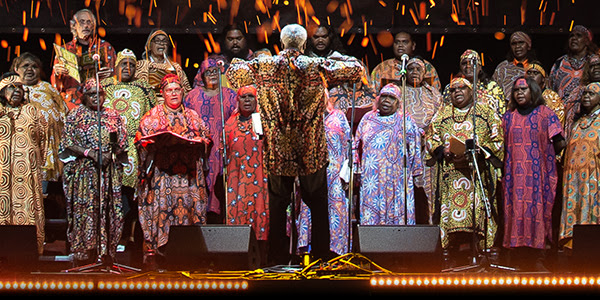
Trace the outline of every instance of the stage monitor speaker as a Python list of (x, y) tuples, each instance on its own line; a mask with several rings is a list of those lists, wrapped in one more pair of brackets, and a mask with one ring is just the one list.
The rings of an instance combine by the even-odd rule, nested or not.
[(359, 241), (358, 246), (360, 253), (378, 265), (388, 270), (396, 272), (440, 272), (442, 269), (442, 253), (439, 226), (421, 225), (358, 225), (357, 228)]
[(573, 232), (573, 243), (572, 260), (575, 271), (587, 273), (596, 273), (600, 272), (600, 258), (598, 249), (600, 249), (600, 225), (574, 225)]
[(18, 272), (22, 271), (27, 272), (35, 271), (39, 265), (38, 263), (37, 234), (35, 225), (0, 225), (0, 272)]
[(170, 270), (189, 271), (211, 270), (215, 271), (222, 270), (254, 270), (260, 266), (260, 257), (257, 242), (253, 231), (250, 225), (205, 225), (203, 226), (171, 226), (169, 236), (169, 240), (165, 248), (166, 268)]

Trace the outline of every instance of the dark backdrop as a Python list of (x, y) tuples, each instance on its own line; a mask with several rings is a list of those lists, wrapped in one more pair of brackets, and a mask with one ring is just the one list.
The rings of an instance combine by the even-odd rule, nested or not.
[[(197, 71), (197, 66), (210, 51), (205, 47), (205, 40), (213, 39), (218, 42), (223, 28), (233, 20), (246, 25), (254, 49), (267, 48), (274, 52), (279, 43), (278, 32), (285, 24), (299, 22), (311, 28), (318, 22), (329, 23), (335, 27), (344, 45), (346, 53), (362, 59), (371, 69), (383, 59), (392, 57), (391, 48), (377, 37), (383, 32), (394, 33), (401, 30), (412, 32), (417, 43), (417, 52), (436, 66), (443, 85), (457, 71), (459, 55), (468, 47), (484, 54), (484, 69), (490, 75), (509, 50), (508, 38), (516, 29), (530, 33), (538, 57), (548, 71), (554, 60), (563, 54), (571, 25), (581, 24), (595, 32), (600, 26), (600, 17), (597, 13), (598, 2), (591, 0), (438, 0), (326, 0), (322, 1), (296, 0), (106, 0), (44, 0), (22, 1), (6, 0), (0, 2), (0, 39), (3, 43), (0, 49), (0, 71), (7, 72), (12, 59), (20, 52), (30, 51), (42, 58), (45, 73), (50, 73), (53, 54), (52, 45), (56, 39), (68, 42), (72, 37), (67, 24), (75, 10), (87, 7), (96, 13), (101, 27), (106, 31), (104, 38), (113, 44), (117, 51), (130, 47), (140, 57), (148, 34), (154, 28), (161, 28), (172, 35), (179, 61), (192, 81)], [(370, 38), (366, 46), (361, 43), (364, 37)]]

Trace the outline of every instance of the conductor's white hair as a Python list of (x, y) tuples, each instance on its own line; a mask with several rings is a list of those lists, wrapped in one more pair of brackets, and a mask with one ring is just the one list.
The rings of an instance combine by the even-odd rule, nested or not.
[(302, 26), (298, 24), (290, 24), (285, 26), (282, 30), (280, 35), (280, 39), (282, 43), (285, 47), (299, 48), (306, 42), (307, 38), (307, 33), (306, 29)]

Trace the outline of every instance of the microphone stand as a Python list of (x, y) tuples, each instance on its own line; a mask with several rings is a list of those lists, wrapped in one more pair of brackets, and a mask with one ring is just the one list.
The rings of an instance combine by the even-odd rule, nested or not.
[(408, 211), (407, 207), (408, 203), (407, 195), (408, 197), (407, 176), (407, 169), (408, 165), (407, 156), (407, 150), (406, 127), (406, 62), (407, 58), (405, 53), (402, 57), (401, 83), (402, 85), (402, 99), (403, 103), (402, 106), (403, 110), (402, 133), (402, 140), (403, 162), (403, 177), (404, 211), (404, 225), (408, 225), (408, 217), (407, 215)]
[(350, 131), (350, 137), (348, 141), (348, 165), (350, 172), (349, 184), (348, 205), (348, 218), (347, 249), (347, 253), (352, 253), (353, 251), (352, 243), (353, 229), (353, 209), (354, 187), (354, 181), (353, 158), (353, 144), (354, 136), (353, 129), (355, 118), (356, 87), (356, 83), (353, 83), (352, 92), (351, 114)]
[(222, 73), (221, 68), (222, 64), (218, 64), (218, 84), (220, 104), (221, 121), (222, 129), (222, 142), (221, 142), (223, 150), (222, 155), (222, 171), (224, 192), (224, 196), (225, 206), (224, 205), (225, 213), (224, 211), (225, 219), (225, 223), (227, 223), (228, 217), (228, 201), (227, 164), (226, 134), (225, 129), (225, 123), (224, 104), (222, 86)]

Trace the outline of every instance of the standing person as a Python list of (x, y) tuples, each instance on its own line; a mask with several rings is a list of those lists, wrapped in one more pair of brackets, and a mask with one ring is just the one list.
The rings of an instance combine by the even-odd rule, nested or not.
[(345, 52), (341, 43), (332, 26), (324, 25), (320, 25), (316, 27), (314, 32), (307, 41), (307, 45), (306, 54), (313, 57), (340, 57)]
[(164, 254), (162, 247), (168, 243), (170, 227), (178, 225), (206, 225), (207, 192), (203, 171), (206, 149), (210, 144), (208, 129), (194, 110), (186, 109), (182, 104), (184, 89), (178, 76), (174, 74), (167, 74), (163, 79), (160, 87), (165, 101), (154, 107), (142, 118), (135, 140), (140, 158), (140, 180), (137, 192), (139, 216), (144, 238), (144, 269), (157, 270)]
[[(29, 52), (25, 52), (13, 60), (12, 69), (19, 74), (23, 87), (27, 92), (30, 103), (34, 105), (42, 114), (45, 118), (48, 125), (47, 129), (46, 138), (45, 162), (42, 168), (42, 179), (44, 183), (44, 193), (56, 197), (62, 189), (61, 183), (62, 175), (62, 163), (58, 156), (58, 151), (61, 137), (68, 108), (59, 92), (48, 82), (41, 80), (42, 68), (42, 62), (37, 56)], [(59, 207), (64, 208), (63, 202), (57, 199), (53, 199)]]
[[(386, 84), (381, 81), (399, 81), (401, 77), (402, 54), (406, 54), (409, 58), (416, 57), (416, 43), (408, 32), (398, 32), (394, 37), (394, 41), (392, 47), (394, 58), (385, 60), (376, 66), (371, 73), (371, 80), (372, 78), (377, 93)], [(424, 79), (429, 85), (438, 90), (442, 88), (437, 71), (433, 65), (428, 60), (423, 60), (425, 67), (425, 72)]]
[[(422, 175), (423, 169), (421, 154), (421, 130), (415, 123), (410, 115), (403, 116), (401, 108), (401, 93), (400, 88), (393, 84), (387, 84), (381, 90), (373, 106), (373, 110), (365, 114), (358, 127), (353, 147), (363, 154), (355, 161), (360, 167), (360, 225), (416, 225), (414, 195), (414, 177)], [(406, 174), (403, 169), (406, 162)], [(406, 142), (406, 149), (402, 146)], [(406, 135), (402, 136), (404, 129)]]
[[(68, 113), (60, 145), (60, 156), (64, 163), (63, 186), (67, 204), (68, 231), (67, 235), (71, 253), (73, 253), (76, 264), (84, 264), (98, 257), (115, 257), (117, 246), (122, 233), (123, 217), (121, 194), (122, 166), (126, 156), (127, 138), (125, 126), (118, 112), (103, 106), (105, 99), (105, 93), (101, 85), (97, 86), (95, 79), (88, 79), (82, 87), (81, 104)], [(98, 125), (98, 109), (101, 110), (101, 123)], [(102, 172), (101, 185), (103, 190), (99, 190), (99, 176)], [(116, 133), (116, 142), (113, 146), (112, 134)], [(99, 161), (102, 161), (102, 171), (99, 170)], [(108, 223), (108, 232), (102, 229), (107, 228)]]
[(325, 81), (332, 83), (339, 81), (357, 81), (360, 77), (362, 67), (358, 61), (336, 61), (323, 58), (312, 58), (302, 54), (306, 46), (307, 32), (302, 26), (295, 24), (285, 25), (281, 32), (282, 51), (276, 56), (260, 56), (248, 62), (234, 59), (227, 71), (227, 77), (234, 87), (256, 83), (258, 89), (259, 103), (266, 142), (266, 150), (265, 157), (268, 174), (270, 213), (269, 256), (273, 263), (288, 264), (290, 257), (289, 244), (286, 232), (286, 211), (294, 191), (294, 182), (298, 177), (302, 198), (311, 210), (312, 225), (311, 244), (314, 258), (327, 259), (331, 254), (329, 250), (329, 225), (326, 170), (328, 157), (323, 118), (326, 105), (324, 96), (326, 91)]
[[(435, 162), (433, 180), (435, 195), (435, 205), (430, 211), (434, 212), (433, 221), (440, 224), (442, 249), (449, 255), (450, 265), (460, 262), (456, 260), (462, 258), (461, 249), (467, 248), (473, 240), (472, 236), (475, 230), (479, 241), (475, 247), (482, 248), (493, 246), (498, 226), (496, 204), (491, 202), (494, 197), (500, 169), (502, 165), (503, 137), (501, 119), (493, 108), (479, 101), (475, 107), (472, 96), (472, 83), (464, 78), (458, 77), (453, 79), (449, 86), (452, 103), (444, 105), (434, 117), (426, 134), (426, 160), (430, 163)], [(465, 151), (467, 140), (473, 139), (473, 133), (478, 137), (477, 160), (481, 175), (481, 181), (474, 177), (475, 173), (469, 164), (469, 154)], [(473, 125), (473, 113), (477, 122)], [(489, 216), (486, 204), (490, 204)], [(491, 201), (484, 203), (484, 197)], [(478, 183), (483, 183), (483, 191)]]
[(40, 256), (44, 251), (45, 228), (45, 219), (41, 175), (45, 159), (46, 145), (46, 121), (33, 104), (26, 103), (25, 94), (19, 74), (11, 72), (4, 74), (0, 79), (0, 133), (0, 151), (3, 155), (0, 161), (0, 219), (0, 225), (36, 225), (37, 251)]
[(227, 121), (225, 125), (226, 139), (225, 146), (227, 150), (227, 199), (225, 224), (232, 225), (238, 225), (251, 224), (259, 246), (261, 258), (265, 258), (266, 252), (266, 243), (268, 235), (269, 223), (267, 174), (264, 168), (264, 143), (262, 137), (262, 132), (258, 132), (252, 121), (252, 114), (257, 112), (256, 88), (252, 86), (246, 86), (238, 89), (237, 93), (238, 109)]
[(543, 252), (552, 240), (552, 213), (555, 200), (558, 178), (556, 156), (565, 146), (566, 142), (563, 136), (561, 123), (555, 113), (545, 105), (541, 89), (533, 79), (521, 76), (514, 82), (511, 100), (508, 106), (508, 110), (503, 117), (503, 125), (505, 148), (503, 181), (504, 219), (504, 233), (503, 246), (511, 250), (512, 254), (520, 268), (527, 269), (534, 267), (539, 271), (544, 270), (543, 261)]
[(580, 111), (581, 100), (583, 92), (588, 84), (594, 82), (600, 82), (600, 56), (596, 54), (590, 54), (582, 69), (582, 74), (577, 86), (573, 87), (570, 93), (567, 97), (562, 99), (564, 103), (565, 118), (564, 125), (565, 134), (567, 139), (570, 137), (571, 130), (575, 117)]
[[(141, 119), (156, 103), (156, 97), (154, 91), (146, 81), (139, 79), (135, 79), (137, 56), (129, 49), (124, 49), (117, 54), (115, 70), (115, 76), (110, 77), (102, 81), (103, 88), (106, 95), (105, 106), (118, 112), (123, 118), (127, 133), (128, 146), (126, 150), (127, 154), (127, 159), (123, 167), (122, 192), (125, 218), (124, 223), (123, 239), (128, 239), (128, 242), (136, 242), (134, 239), (134, 234), (135, 225), (138, 220), (137, 204), (134, 197), (138, 182), (139, 160), (137, 149), (134, 141)], [(137, 252), (133, 251), (129, 253), (140, 253), (141, 251)], [(131, 245), (138, 245), (138, 242)]]
[(501, 86), (506, 99), (506, 103), (510, 102), (512, 94), (512, 87), (515, 79), (525, 74), (525, 69), (527, 69), (530, 63), (537, 59), (535, 52), (532, 48), (532, 41), (530, 36), (526, 33), (522, 31), (517, 31), (512, 33), (509, 40), (510, 44), (510, 50), (507, 55), (505, 60), (498, 64), (492, 75), (492, 80), (496, 81)]
[(137, 62), (135, 75), (135, 79), (140, 79), (147, 82), (154, 90), (157, 99), (157, 103), (162, 103), (163, 99), (160, 90), (160, 85), (161, 81), (166, 74), (174, 74), (179, 77), (183, 88), (184, 96), (192, 89), (186, 74), (179, 63), (171, 59), (169, 52), (172, 47), (172, 43), (170, 37), (164, 30), (158, 29), (154, 29), (149, 35), (145, 44), (143, 53)]
[(564, 156), (563, 197), (562, 211), (559, 234), (559, 245), (570, 251), (573, 247), (573, 227), (578, 224), (600, 224), (600, 196), (598, 186), (598, 180), (600, 176), (600, 143), (599, 139), (600, 127), (600, 83), (596, 82), (587, 85), (581, 99), (581, 111), (576, 117)]
[(53, 64), (53, 71), (50, 78), (52, 85), (59, 91), (70, 110), (76, 108), (80, 103), (80, 98), (77, 92), (81, 84), (85, 83), (89, 78), (96, 78), (94, 55), (99, 55), (98, 66), (98, 76), (100, 80), (112, 76), (114, 68), (114, 62), (116, 55), (114, 48), (110, 43), (98, 37), (97, 32), (97, 22), (93, 12), (87, 9), (83, 9), (76, 12), (70, 22), (70, 29), (74, 38), (63, 46), (66, 50), (76, 55), (78, 61), (80, 81), (79, 81), (68, 75), (68, 70), (59, 58), (55, 57)]
[[(466, 78), (473, 86), (476, 75), (477, 75), (477, 84), (475, 87), (477, 91), (476, 98), (477, 96), (477, 102), (480, 102), (492, 107), (500, 117), (504, 114), (506, 107), (505, 95), (500, 85), (486, 74), (482, 67), (481, 60), (479, 53), (470, 49), (466, 49), (460, 57), (459, 64), (459, 71), (456, 77)], [(450, 84), (445, 87), (443, 94), (443, 98), (447, 103), (451, 101), (451, 93), (449, 92)]]
[[(223, 122), (229, 119), (237, 107), (236, 93), (233, 89), (223, 86), (219, 90), (219, 63), (220, 57), (215, 57), (211, 56), (203, 61), (194, 80), (194, 89), (184, 98), (183, 103), (185, 107), (195, 111), (200, 117), (209, 130), (213, 144), (208, 160), (208, 165), (209, 169), (206, 177), (206, 181), (208, 189), (208, 222), (213, 223), (222, 224), (224, 220), (223, 208), (225, 208), (224, 203), (223, 161)], [(221, 113), (221, 95), (223, 98), (223, 117)]]
[(565, 116), (564, 105), (562, 100), (558, 94), (547, 86), (547, 75), (545, 69), (539, 61), (531, 61), (525, 69), (525, 76), (532, 78), (538, 84), (542, 91), (542, 96), (544, 99), (545, 105), (554, 111), (557, 116), (563, 126), (565, 121)]
[(552, 66), (548, 76), (549, 87), (559, 94), (563, 101), (566, 101), (573, 89), (580, 85), (581, 76), (583, 75), (583, 69), (590, 56), (598, 53), (598, 46), (593, 41), (593, 34), (589, 29), (581, 25), (575, 25), (570, 32), (567, 44), (567, 53), (556, 60)]

